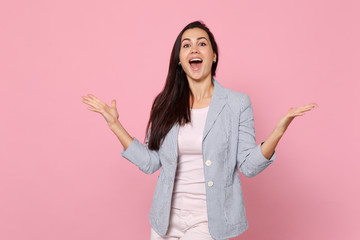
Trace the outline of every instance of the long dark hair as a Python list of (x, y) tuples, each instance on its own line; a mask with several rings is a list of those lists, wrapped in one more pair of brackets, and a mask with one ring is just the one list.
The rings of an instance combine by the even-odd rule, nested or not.
[(182, 66), (178, 65), (181, 43), (181, 39), (184, 32), (189, 29), (195, 28), (199, 28), (207, 32), (214, 53), (216, 54), (217, 58), (216, 62), (212, 64), (211, 74), (212, 78), (215, 74), (219, 58), (217, 45), (213, 35), (204, 23), (200, 21), (194, 21), (184, 27), (177, 37), (173, 47), (170, 59), (168, 74), (165, 85), (162, 91), (158, 94), (153, 103), (149, 119), (146, 130), (146, 134), (148, 137), (150, 125), (151, 125), (150, 135), (148, 141), (148, 148), (152, 150), (159, 150), (161, 143), (174, 124), (178, 123), (181, 125), (191, 122), (191, 115), (189, 97), (194, 95), (189, 87), (187, 78)]

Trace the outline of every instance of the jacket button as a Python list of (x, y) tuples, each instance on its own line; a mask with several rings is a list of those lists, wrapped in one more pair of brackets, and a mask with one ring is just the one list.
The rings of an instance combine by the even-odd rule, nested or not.
[(214, 181), (209, 181), (208, 184), (209, 187), (212, 187), (214, 183), (212, 182)]
[(213, 163), (209, 160), (208, 160), (205, 162), (206, 166), (209, 166)]

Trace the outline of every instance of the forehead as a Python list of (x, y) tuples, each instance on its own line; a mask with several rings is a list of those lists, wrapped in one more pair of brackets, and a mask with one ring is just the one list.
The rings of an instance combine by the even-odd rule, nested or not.
[(207, 33), (203, 29), (197, 28), (193, 28), (185, 31), (182, 36), (181, 41), (186, 38), (193, 40), (196, 40), (197, 38), (204, 37), (209, 40), (209, 37)]

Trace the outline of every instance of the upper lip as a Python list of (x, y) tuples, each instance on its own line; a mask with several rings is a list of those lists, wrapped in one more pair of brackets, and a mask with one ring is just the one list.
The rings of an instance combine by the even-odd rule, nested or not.
[(202, 58), (198, 57), (192, 57), (189, 59), (189, 63), (193, 62), (191, 61), (196, 61), (197, 60), (202, 62), (203, 61)]

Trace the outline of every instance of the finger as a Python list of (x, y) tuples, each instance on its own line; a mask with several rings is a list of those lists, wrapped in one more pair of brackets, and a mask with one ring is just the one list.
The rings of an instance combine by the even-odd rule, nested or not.
[(111, 104), (112, 108), (116, 108), (116, 100), (114, 100), (116, 99), (112, 100)]
[(295, 112), (295, 114), (302, 114), (309, 111), (314, 110), (311, 108), (307, 108), (309, 109), (303, 109)]
[(90, 101), (96, 102), (97, 100), (97, 99), (94, 95), (90, 94), (89, 94), (85, 97)]
[(88, 101), (94, 101), (92, 99), (86, 96), (83, 96), (82, 99)]
[(300, 106), (301, 107), (310, 107), (319, 106), (315, 103), (311, 103), (309, 104), (308, 104)]
[(318, 104), (315, 103), (311, 105), (313, 106), (312, 109), (313, 111), (314, 109), (319, 107)]
[(85, 98), (81, 101), (86, 104), (91, 104), (92, 102)]
[(319, 106), (315, 103), (312, 103), (304, 106), (307, 108), (312, 108), (312, 109), (317, 107)]
[(82, 96), (83, 100), (87, 100), (85, 101), (95, 103), (97, 102), (93, 99), (89, 97), (84, 96), (83, 98)]
[(305, 108), (299, 109), (300, 113), (301, 112), (309, 111), (314, 109), (314, 107), (307, 107)]
[(93, 95), (92, 94), (88, 94), (89, 98), (90, 98), (95, 101), (104, 102), (100, 100), (100, 99)]
[(82, 102), (89, 105), (93, 107), (97, 106), (98, 105), (94, 102), (86, 99), (85, 98)]
[(88, 96), (82, 96), (82, 99), (91, 100)]
[(307, 112), (314, 110), (315, 107), (307, 107), (309, 108), (298, 109), (298, 110), (293, 112), (293, 114), (303, 114), (303, 115)]
[(314, 105), (310, 104), (306, 104), (308, 105), (304, 105), (298, 108), (304, 109), (307, 109), (314, 108)]
[(100, 112), (98, 110), (92, 107), (88, 107), (88, 111), (89, 110), (96, 112)]
[(316, 107), (313, 105), (305, 105), (303, 106), (298, 108), (297, 111), (307, 111), (312, 110)]
[(98, 104), (100, 105), (98, 106), (104, 106), (107, 104), (105, 102), (96, 97), (92, 95), (90, 95), (92, 100), (93, 101), (97, 103)]
[(88, 102), (83, 102), (88, 105), (89, 105), (89, 108), (87, 109), (92, 110), (100, 113), (102, 112), (102, 108), (97, 105), (96, 103)]
[(305, 108), (306, 112), (307, 111), (313, 110), (318, 106), (316, 105), (311, 105)]

